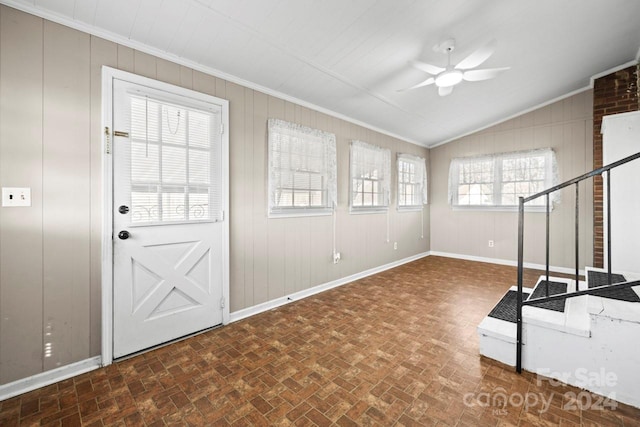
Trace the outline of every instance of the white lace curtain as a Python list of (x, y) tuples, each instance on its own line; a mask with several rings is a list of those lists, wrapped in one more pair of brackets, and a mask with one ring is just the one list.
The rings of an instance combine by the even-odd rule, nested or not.
[(358, 187), (353, 185), (353, 180), (363, 179), (374, 180), (380, 182), (382, 193), (382, 199), (378, 204), (362, 206), (363, 208), (372, 207), (388, 207), (390, 203), (390, 191), (391, 157), (390, 150), (358, 140), (351, 141), (351, 159), (350, 163), (352, 184), (351, 191), (351, 198), (352, 206), (358, 192)]
[[(424, 158), (408, 154), (400, 153), (397, 156), (397, 162), (403, 161), (414, 164), (415, 170), (415, 174), (414, 183), (420, 185), (420, 189), (421, 199), (422, 204), (427, 204), (428, 200), (428, 194), (426, 162)], [(399, 166), (397, 170), (400, 170)]]
[[(495, 188), (490, 192), (496, 197), (501, 193), (501, 184), (506, 180), (513, 182), (524, 182), (535, 179), (531, 176), (532, 164), (529, 159), (544, 159), (544, 182), (543, 187), (526, 195), (531, 195), (544, 190), (558, 184), (559, 176), (557, 161), (554, 151), (550, 148), (523, 151), (491, 154), (471, 157), (455, 158), (451, 160), (449, 172), (448, 189), (448, 200), (451, 205), (457, 205), (459, 186), (464, 175), (465, 183), (478, 184)], [(550, 202), (555, 203), (560, 203), (560, 191), (550, 194)], [(544, 205), (544, 197), (535, 202), (531, 201), (532, 205)], [(498, 206), (502, 204), (500, 200), (495, 200), (491, 205)], [(509, 164), (509, 173), (506, 173), (505, 164)]]
[(336, 139), (335, 134), (278, 119), (268, 119), (269, 180), (269, 209), (272, 213), (282, 209), (290, 208), (297, 209), (315, 209), (320, 208), (333, 209), (337, 202), (337, 176)]

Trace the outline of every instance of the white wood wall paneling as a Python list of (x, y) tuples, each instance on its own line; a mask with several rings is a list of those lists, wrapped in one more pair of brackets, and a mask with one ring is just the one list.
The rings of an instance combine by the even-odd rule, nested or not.
[[(302, 218), (294, 218), (287, 224), (283, 222), (284, 232), (286, 257), (285, 260), (285, 271), (284, 292), (295, 292), (298, 288), (300, 273), (300, 260), (298, 256), (299, 250), (298, 246), (300, 225)], [(300, 110), (299, 106), (285, 101), (286, 119), (303, 125), (306, 123), (301, 123)]]
[[(266, 225), (267, 230), (268, 270), (268, 293), (264, 301), (272, 299), (280, 295), (285, 295), (286, 291), (292, 292), (293, 267), (295, 260), (295, 253), (292, 252), (290, 243), (291, 235), (289, 231), (295, 227), (295, 223), (283, 218), (268, 219)], [(285, 114), (285, 101), (269, 95), (267, 102), (267, 119), (281, 119), (291, 121), (295, 120), (293, 114)], [(266, 161), (262, 179), (265, 181), (266, 197), (269, 198), (268, 187), (268, 134), (264, 133), (262, 142), (265, 148), (264, 154)], [(263, 207), (266, 216), (267, 204)]]
[(117, 54), (118, 68), (122, 70), (134, 73), (134, 50), (130, 48), (120, 45), (118, 45), (117, 50)]
[[(43, 67), (42, 52), (43, 24), (42, 20), (6, 7), (0, 7), (0, 118), (0, 180), (2, 186), (31, 187), (32, 208), (0, 208), (0, 362), (0, 383), (10, 382), (42, 371), (43, 338), (42, 306), (43, 302), (42, 181), (43, 142), (42, 137), (42, 105)], [(19, 45), (14, 40), (22, 41)]]
[(133, 57), (134, 61), (133, 65), (134, 69), (134, 73), (140, 75), (151, 78), (156, 79), (157, 77), (157, 63), (158, 59), (148, 54), (141, 52), (135, 49)]
[[(344, 240), (340, 234), (340, 226), (344, 216), (344, 198), (343, 189), (348, 181), (343, 177), (342, 164), (345, 160), (342, 156), (344, 155), (346, 144), (341, 143), (340, 132), (340, 120), (333, 117), (328, 117), (327, 131), (336, 134), (336, 141), (337, 145), (336, 149), (337, 157), (337, 182), (344, 184), (338, 185), (337, 194), (337, 201), (338, 205), (336, 209), (335, 217), (336, 225), (336, 251), (342, 251), (340, 243)], [(342, 276), (343, 263), (342, 260), (339, 264), (333, 265), (326, 271), (328, 276), (327, 281), (332, 281)], [(331, 257), (333, 249), (333, 218), (328, 237), (329, 256)], [(329, 262), (333, 262), (330, 257)], [(348, 150), (347, 152), (347, 160), (348, 158)]]
[(194, 72), (193, 70), (189, 68), (184, 66), (180, 66), (180, 86), (191, 89), (193, 89), (193, 76)]
[(160, 58), (152, 58), (155, 60), (156, 76), (157, 79), (174, 85), (181, 86), (181, 76), (180, 65)]
[[(333, 264), (332, 257), (332, 232), (333, 216), (316, 217), (317, 221), (311, 221), (314, 219), (309, 217), (309, 239), (307, 243), (309, 250), (309, 266), (310, 280), (308, 287), (316, 286), (325, 283), (329, 281), (329, 270), (337, 266)], [(329, 126), (329, 118), (324, 114), (314, 111), (315, 119), (313, 126), (331, 133)]]
[(200, 92), (211, 95), (215, 95), (215, 77), (209, 75), (198, 71), (193, 71), (193, 89)]
[(44, 20), (43, 135), (43, 179), (44, 327), (44, 370), (51, 369), (86, 358), (90, 356), (90, 233), (90, 166), (91, 162), (90, 137), (90, 44), (88, 35)]
[[(274, 220), (271, 225), (266, 215), (267, 203), (267, 183), (265, 178), (267, 169), (267, 119), (269, 115), (269, 96), (255, 90), (253, 95), (254, 107), (254, 122), (253, 126), (254, 136), (254, 179), (253, 192), (254, 204), (253, 219), (254, 223), (253, 256), (254, 279), (253, 288), (253, 300), (244, 301), (244, 307), (248, 307), (269, 301), (268, 288), (272, 281), (270, 265), (271, 256), (281, 256), (282, 251), (280, 247), (280, 255), (269, 251), (269, 225), (273, 226)], [(237, 306), (240, 308), (240, 301)]]
[(247, 178), (245, 172), (245, 161), (244, 156), (245, 152), (246, 138), (244, 131), (244, 91), (242, 87), (228, 82), (226, 89), (226, 97), (229, 101), (230, 113), (229, 131), (233, 142), (230, 146), (230, 211), (233, 215), (230, 224), (230, 275), (233, 285), (230, 289), (230, 300), (245, 301), (244, 289), (245, 275), (245, 248), (244, 244), (246, 230), (245, 226), (246, 196), (248, 190), (246, 186)]
[(248, 88), (243, 90), (244, 118), (243, 116), (244, 130), (244, 136), (245, 150), (244, 154), (245, 164), (244, 176), (245, 192), (244, 198), (245, 204), (241, 213), (243, 217), (244, 237), (242, 244), (244, 248), (244, 262), (245, 272), (244, 279), (243, 296), (242, 300), (246, 306), (251, 306), (254, 298), (254, 272), (255, 268), (254, 255), (255, 251), (253, 241), (255, 237), (254, 230), (254, 211), (262, 208), (265, 205), (258, 205), (255, 201), (255, 193), (261, 189), (260, 183), (256, 189), (256, 167), (255, 162), (263, 160), (254, 158), (255, 145), (256, 145), (254, 129), (254, 91)]
[[(296, 279), (294, 285), (296, 291), (308, 288), (310, 283), (310, 250), (309, 246), (311, 238), (311, 227), (319, 227), (321, 222), (322, 217), (317, 217), (311, 218), (307, 217), (297, 218), (296, 245), (297, 270)], [(315, 119), (315, 112), (312, 113), (308, 108), (296, 105), (296, 121), (304, 125), (312, 128), (316, 128)], [(315, 262), (322, 262), (322, 260), (318, 260)]]

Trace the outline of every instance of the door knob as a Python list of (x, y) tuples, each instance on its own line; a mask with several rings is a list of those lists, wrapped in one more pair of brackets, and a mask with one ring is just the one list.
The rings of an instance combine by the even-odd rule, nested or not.
[(127, 214), (129, 211), (129, 207), (125, 205), (120, 205), (122, 206), (119, 206), (118, 210), (120, 214)]
[(125, 240), (129, 238), (130, 237), (130, 233), (128, 231), (124, 230), (123, 230), (118, 233), (118, 236), (121, 240)]

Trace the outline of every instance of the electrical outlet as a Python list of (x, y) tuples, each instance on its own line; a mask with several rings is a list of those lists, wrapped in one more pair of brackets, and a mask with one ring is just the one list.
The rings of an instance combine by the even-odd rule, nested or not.
[(494, 240), (488, 240), (488, 247), (493, 248), (494, 246)]
[(393, 247), (394, 250), (397, 250), (398, 249), (398, 245), (397, 242), (394, 242)]
[(339, 252), (334, 252), (333, 257), (333, 263), (336, 264), (341, 260), (341, 253)]

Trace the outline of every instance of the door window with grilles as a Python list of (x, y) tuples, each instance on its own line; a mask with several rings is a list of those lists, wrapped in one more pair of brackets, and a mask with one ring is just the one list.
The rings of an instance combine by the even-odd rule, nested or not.
[(195, 109), (150, 98), (132, 95), (130, 99), (131, 115), (130, 131), (131, 191), (131, 224), (145, 225), (149, 224), (221, 220), (220, 205), (219, 173), (220, 127), (220, 116), (213, 112)]

